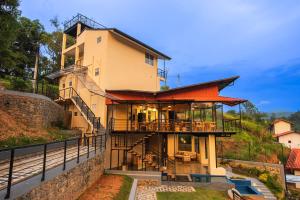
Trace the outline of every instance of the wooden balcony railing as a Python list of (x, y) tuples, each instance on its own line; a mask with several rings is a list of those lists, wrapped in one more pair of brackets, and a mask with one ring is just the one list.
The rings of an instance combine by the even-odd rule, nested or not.
[(219, 121), (220, 125), (217, 125), (217, 123), (212, 121), (194, 121), (172, 120), (156, 120), (148, 122), (142, 122), (132, 121), (125, 119), (112, 119), (112, 128), (111, 126), (112, 131), (117, 131), (140, 132), (236, 132), (240, 129), (240, 124), (239, 119), (223, 119), (223, 121)]

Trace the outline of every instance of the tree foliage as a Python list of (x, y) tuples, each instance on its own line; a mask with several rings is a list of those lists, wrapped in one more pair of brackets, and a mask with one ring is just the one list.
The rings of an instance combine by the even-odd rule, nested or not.
[(294, 113), (289, 117), (289, 119), (292, 123), (293, 121), (294, 127), (294, 128), (296, 131), (300, 131), (300, 111), (298, 111)]
[(33, 71), (37, 57), (38, 59), (39, 67), (38, 72), (40, 77), (51, 72), (58, 70), (60, 66), (62, 37), (63, 33), (58, 20), (57, 17), (50, 20), (55, 30), (49, 33), (45, 31), (44, 26), (37, 20), (32, 20), (22, 16), (20, 10), (18, 10), (19, 0), (5, 0), (0, 2), (0, 53), (0, 75), (10, 75), (20, 77), (24, 79), (32, 79)]

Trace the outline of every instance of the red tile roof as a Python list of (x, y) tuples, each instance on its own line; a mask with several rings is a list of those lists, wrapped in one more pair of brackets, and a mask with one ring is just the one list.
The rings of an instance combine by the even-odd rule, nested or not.
[(293, 123), (285, 119), (278, 118), (280, 119), (275, 119), (272, 124), (274, 124), (278, 122), (283, 121), (287, 123), (293, 124)]
[(292, 170), (299, 169), (300, 169), (300, 149), (292, 149), (289, 156), (288, 160), (286, 164), (286, 168), (289, 169), (294, 169)]
[(292, 134), (293, 133), (300, 134), (300, 133), (292, 131), (287, 131), (285, 132), (273, 135), (273, 137), (279, 137), (285, 135)]
[(164, 101), (187, 101), (210, 102), (221, 102), (228, 105), (232, 106), (248, 101), (244, 99), (228, 97), (220, 96), (219, 93), (223, 88), (233, 83), (238, 77), (235, 77), (202, 83), (181, 87), (176, 88), (165, 91), (152, 91), (126, 90), (106, 90), (106, 93), (112, 96), (114, 101), (120, 101), (118, 102), (125, 101)]

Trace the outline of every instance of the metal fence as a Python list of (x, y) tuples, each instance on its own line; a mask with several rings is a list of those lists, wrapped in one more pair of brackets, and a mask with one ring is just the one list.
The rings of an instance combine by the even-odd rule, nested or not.
[(7, 190), (5, 198), (9, 198), (11, 193), (11, 186), (30, 178), (38, 174), (41, 174), (41, 181), (44, 181), (47, 174), (47, 171), (55, 167), (62, 165), (62, 171), (64, 171), (69, 161), (75, 160), (78, 165), (80, 161), (80, 157), (85, 156), (88, 158), (93, 155), (103, 152), (106, 146), (106, 134), (101, 134), (101, 135), (79, 138), (74, 138), (62, 141), (59, 141), (42, 144), (26, 146), (0, 150), (0, 190)]

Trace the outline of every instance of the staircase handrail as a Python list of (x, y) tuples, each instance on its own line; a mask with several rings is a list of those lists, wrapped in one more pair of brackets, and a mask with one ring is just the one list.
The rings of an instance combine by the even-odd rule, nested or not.
[[(70, 94), (70, 99), (73, 95), (74, 97), (73, 92), (80, 98), (80, 101), (84, 103), (89, 110), (90, 113), (92, 113), (93, 117), (97, 117), (96, 116), (93, 111), (92, 111), (88, 105), (81, 97), (76, 90), (72, 87), (67, 87), (69, 88), (65, 88), (58, 91), (64, 91), (68, 90), (70, 91), (69, 96)], [(65, 98), (60, 96), (60, 98), (65, 99)]]

